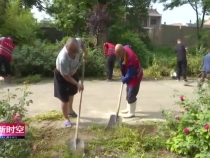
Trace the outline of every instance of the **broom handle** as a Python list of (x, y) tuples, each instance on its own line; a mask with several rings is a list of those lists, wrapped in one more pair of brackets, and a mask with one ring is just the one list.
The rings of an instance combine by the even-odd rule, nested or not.
[[(77, 119), (76, 130), (75, 135), (75, 139), (79, 138), (78, 137), (79, 124), (80, 120), (81, 108), (82, 103), (83, 91), (81, 91), (80, 94), (79, 109), (79, 113)], [(83, 59), (82, 64), (82, 72), (81, 85), (83, 85), (84, 80), (85, 66), (85, 62)]]

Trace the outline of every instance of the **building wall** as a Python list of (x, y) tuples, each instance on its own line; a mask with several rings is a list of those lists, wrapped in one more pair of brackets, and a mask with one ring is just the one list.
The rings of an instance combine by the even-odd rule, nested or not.
[[(196, 44), (196, 37), (192, 37), (192, 35), (196, 35), (196, 27), (179, 26), (163, 25), (159, 26), (161, 27), (156, 27), (153, 29), (149, 31), (149, 35), (153, 43), (153, 44), (157, 45), (168, 46), (174, 46), (176, 43), (177, 39), (182, 39), (185, 44), (190, 46)], [(208, 30), (210, 30), (209, 28)], [(210, 45), (210, 42), (209, 43)]]
[[(155, 17), (149, 16), (148, 18), (143, 20), (142, 22), (142, 26), (145, 27), (155, 27), (161, 25), (161, 17)], [(153, 24), (153, 20), (156, 20), (156, 24)]]

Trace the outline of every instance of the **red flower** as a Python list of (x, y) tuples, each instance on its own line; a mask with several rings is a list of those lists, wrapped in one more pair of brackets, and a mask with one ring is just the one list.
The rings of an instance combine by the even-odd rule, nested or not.
[(21, 116), (18, 114), (14, 115), (12, 118), (15, 122), (16, 123), (20, 123), (21, 121)]
[(180, 119), (179, 116), (175, 116), (175, 119), (178, 120)]
[(190, 109), (187, 107), (185, 107), (185, 110), (188, 111)]
[(207, 130), (209, 130), (210, 126), (207, 124), (203, 127)]
[(188, 134), (190, 133), (190, 130), (186, 127), (184, 130), (185, 133)]
[(182, 101), (184, 101), (184, 96), (182, 94), (180, 97), (181, 102)]
[(183, 114), (183, 111), (181, 110), (180, 109), (179, 113)]

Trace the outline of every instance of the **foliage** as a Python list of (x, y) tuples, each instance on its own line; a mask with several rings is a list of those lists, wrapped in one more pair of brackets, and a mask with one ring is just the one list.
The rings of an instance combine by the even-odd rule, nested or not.
[(110, 20), (110, 16), (108, 12), (108, 8), (107, 10), (108, 5), (105, 5), (97, 3), (98, 4), (94, 4), (91, 12), (87, 15), (86, 22), (87, 26), (90, 31), (91, 34), (95, 37), (96, 37), (96, 45), (98, 45), (99, 35), (103, 32), (105, 31), (107, 25)]
[(59, 111), (51, 110), (52, 111), (48, 111), (48, 112), (37, 115), (33, 118), (34, 121), (39, 122), (44, 121), (48, 121), (59, 120), (63, 118), (63, 114)]
[[(164, 150), (165, 139), (160, 138), (156, 134), (156, 125), (152, 123), (150, 124), (145, 123), (144, 125), (129, 126), (127, 125), (121, 125), (114, 130), (105, 130), (105, 126), (93, 125), (89, 126), (85, 129), (84, 129), (80, 136), (82, 137), (86, 144), (86, 148), (88, 152), (85, 153), (85, 157), (91, 158), (96, 157), (129, 158), (127, 157), (137, 158), (146, 157), (153, 158), (162, 157), (173, 158), (178, 157), (173, 154)], [(32, 153), (31, 158), (44, 157), (54, 157), (53, 155), (57, 155), (56, 157), (69, 158), (80, 158), (84, 157), (75, 152), (70, 152), (67, 148), (64, 140), (68, 139), (69, 137), (65, 135), (73, 134), (74, 131), (64, 130), (62, 128), (58, 128), (54, 129), (53, 127), (45, 127), (41, 130), (39, 135), (44, 135), (44, 137), (37, 137), (36, 142), (38, 150)]]
[(125, 22), (128, 27), (137, 33), (143, 32), (144, 30), (142, 28), (142, 21), (146, 18), (148, 17), (148, 9), (151, 2), (150, 0), (134, 0), (130, 1), (125, 1), (126, 5), (126, 14), (125, 12), (126, 17)]
[(167, 120), (165, 125), (168, 132), (169, 139), (166, 143), (168, 149), (181, 155), (189, 157), (202, 158), (209, 157), (210, 147), (209, 141), (210, 139), (209, 133), (210, 125), (210, 107), (209, 109), (210, 100), (209, 96), (210, 92), (210, 87), (209, 83), (204, 89), (197, 91), (198, 98), (194, 99), (189, 99), (181, 94), (180, 99), (181, 100), (176, 103), (181, 107), (180, 114), (175, 115), (170, 112), (163, 112), (166, 114)]
[(28, 43), (34, 39), (35, 35), (35, 31), (37, 28), (36, 21), (33, 16), (29, 9), (21, 9), (20, 6), (20, 2), (17, 0), (13, 0), (15, 1), (11, 1), (7, 4), (6, 9), (3, 15), (3, 18), (6, 19), (3, 23), (0, 28), (0, 34), (4, 36), (12, 36), (15, 42), (19, 44)]
[(149, 79), (158, 79), (162, 77), (161, 71), (162, 72), (158, 64), (157, 65), (157, 60), (155, 54), (153, 57), (153, 62), (151, 66), (145, 70), (144, 71), (144, 78)]
[[(8, 90), (9, 91), (5, 92), (1, 90), (1, 94), (2, 98), (0, 102), (0, 120), (8, 123), (9, 121), (10, 123), (14, 122), (13, 117), (14, 115), (19, 114), (23, 120), (25, 116), (27, 111), (26, 107), (30, 105), (32, 102), (32, 100), (27, 100), (26, 98), (32, 93), (27, 91), (28, 85), (27, 85), (23, 88), (19, 88), (15, 90), (19, 91), (18, 90), (22, 93), (22, 96), (17, 96), (17, 95), (10, 92), (8, 88)], [(30, 150), (31, 142), (29, 142), (26, 140), (1, 140), (0, 143), (1, 148), (0, 151), (0, 157), (26, 157), (30, 154)], [(26, 134), (26, 137), (30, 137), (30, 130), (28, 130)], [(14, 103), (14, 101), (17, 102), (19, 103)]]
[[(13, 73), (14, 72), (16, 76), (30, 76), (25, 78), (19, 80), (15, 80), (18, 82), (22, 82), (24, 80), (28, 82), (36, 82), (40, 81), (41, 77), (51, 77), (53, 76), (53, 72), (55, 68), (56, 60), (57, 56), (62, 48), (66, 42), (68, 38), (69, 37), (64, 37), (63, 40), (55, 44), (51, 44), (44, 41), (42, 41), (38, 40), (34, 41), (33, 45), (25, 45), (18, 47), (14, 50), (14, 57), (12, 65), (13, 69)], [(104, 74), (104, 57), (102, 51), (99, 49), (89, 49), (89, 52), (88, 61), (86, 64), (86, 70), (85, 75), (93, 77), (100, 76)]]
[[(154, 62), (148, 67), (149, 68), (144, 70), (144, 78), (150, 79), (166, 77), (169, 77), (171, 74), (172, 73), (176, 71), (177, 65), (176, 57), (174, 51), (171, 47), (156, 47), (154, 50), (154, 55), (152, 61)], [(187, 60), (188, 64), (187, 69), (187, 75), (190, 76), (198, 76), (201, 72), (203, 56), (207, 53), (205, 48), (201, 46), (202, 47), (196, 48), (191, 48), (187, 53)]]
[(27, 84), (25, 83), (29, 84), (36, 83), (40, 82), (42, 78), (41, 77), (41, 76), (37, 74), (35, 75), (30, 75), (26, 77), (22, 78), (13, 79), (13, 83), (24, 84), (22, 83)]
[(31, 75), (38, 74), (45, 76), (53, 76), (53, 71), (55, 67), (55, 61), (57, 56), (59, 52), (62, 47), (59, 43), (52, 45), (53, 44), (49, 44), (43, 41), (44, 42), (38, 40), (34, 41), (33, 45), (24, 45), (16, 48), (14, 51), (13, 68), (17, 75), (19, 73), (20, 75), (25, 76)]
[(85, 21), (86, 15), (89, 10), (91, 5), (92, 5), (92, 0), (90, 1), (84, 0), (80, 1), (74, 0), (66, 1), (68, 0), (54, 0), (52, 1), (48, 1), (46, 5), (47, 5), (47, 9), (46, 10), (55, 20), (55, 22), (59, 29), (68, 33), (68, 35), (74, 36), (78, 34), (81, 36), (82, 32), (84, 32), (85, 28)]
[[(124, 45), (125, 45), (129, 44), (138, 56), (140, 60), (143, 67), (146, 68), (149, 66), (149, 63), (152, 56), (152, 53), (148, 50), (146, 46), (141, 40), (139, 36), (133, 32), (129, 31), (124, 31), (124, 29), (122, 26), (121, 28), (116, 25), (110, 29), (108, 37), (109, 37), (109, 41), (113, 43), (120, 43)], [(117, 34), (115, 33), (118, 32)]]
[[(104, 66), (105, 60), (104, 53), (100, 50), (102, 49), (97, 48), (95, 49), (89, 49), (88, 52), (89, 52), (88, 55), (88, 59), (85, 66), (85, 76), (88, 77), (99, 77), (104, 76), (105, 70), (105, 64)], [(80, 75), (82, 72), (81, 67), (82, 69), (81, 65), (78, 71)]]

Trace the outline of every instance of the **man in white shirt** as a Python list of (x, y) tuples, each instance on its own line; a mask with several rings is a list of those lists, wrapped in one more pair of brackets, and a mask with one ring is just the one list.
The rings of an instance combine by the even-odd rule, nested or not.
[[(68, 115), (72, 115), (73, 117), (77, 117), (76, 113), (73, 111), (72, 106), (74, 95), (79, 91), (83, 91), (84, 87), (79, 83), (79, 78), (76, 72), (77, 72), (79, 65), (80, 54), (79, 51), (80, 48), (79, 43), (76, 39), (72, 38), (68, 40), (66, 44), (60, 52), (56, 60), (56, 68), (54, 72), (54, 96), (59, 99), (60, 98), (63, 115), (64, 115), (65, 123), (64, 122), (65, 127), (71, 127), (71, 123), (69, 119)], [(85, 56), (83, 56), (83, 59), (85, 59)]]

